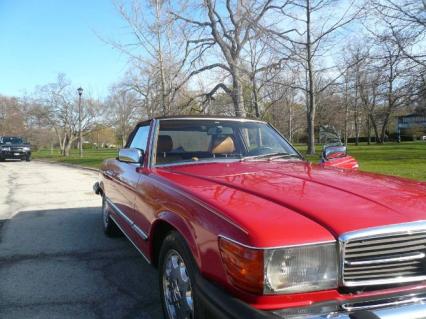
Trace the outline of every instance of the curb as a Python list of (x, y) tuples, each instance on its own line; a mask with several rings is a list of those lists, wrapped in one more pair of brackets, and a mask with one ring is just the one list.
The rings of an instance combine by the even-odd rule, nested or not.
[(41, 159), (33, 159), (33, 161), (35, 161), (43, 163), (53, 164), (67, 167), (77, 169), (81, 169), (99, 173), (99, 169), (83, 166), (78, 165), (74, 164), (65, 163), (54, 161), (45, 160)]

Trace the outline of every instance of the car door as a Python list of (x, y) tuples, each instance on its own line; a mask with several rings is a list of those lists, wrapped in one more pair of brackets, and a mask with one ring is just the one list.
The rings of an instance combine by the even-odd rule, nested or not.
[[(114, 199), (114, 203), (124, 216), (120, 217), (131, 219), (133, 222), (135, 213), (134, 211), (135, 207), (135, 201), (136, 195), (135, 191), (140, 175), (137, 171), (137, 168), (141, 165), (136, 163), (130, 163), (122, 162), (117, 160), (114, 177), (115, 181), (116, 195)], [(145, 154), (147, 147), (150, 130), (150, 123), (145, 123), (147, 124), (139, 125), (131, 136), (131, 140), (127, 143), (126, 147), (131, 148), (136, 148), (142, 150)]]

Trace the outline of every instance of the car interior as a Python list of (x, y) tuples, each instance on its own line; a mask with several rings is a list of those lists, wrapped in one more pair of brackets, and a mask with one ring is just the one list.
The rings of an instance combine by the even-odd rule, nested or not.
[(185, 161), (196, 161), (203, 159), (221, 157), (225, 158), (233, 156), (233, 157), (241, 155), (237, 152), (235, 137), (231, 135), (211, 135), (209, 145), (207, 151), (191, 151), (185, 150), (185, 147), (181, 145), (177, 145), (173, 141), (172, 135), (158, 135), (156, 163), (160, 164), (164, 164)]

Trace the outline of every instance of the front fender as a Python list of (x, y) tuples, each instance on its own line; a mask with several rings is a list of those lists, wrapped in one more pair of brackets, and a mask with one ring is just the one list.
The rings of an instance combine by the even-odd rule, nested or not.
[[(149, 238), (153, 238), (154, 235), (159, 228), (166, 223), (180, 233), (181, 236), (185, 239), (188, 246), (199, 268), (201, 268), (201, 261), (200, 252), (196, 243), (195, 238), (195, 230), (193, 226), (187, 219), (176, 213), (171, 211), (162, 211), (157, 214), (157, 218), (151, 226), (149, 234)], [(150, 255), (154, 257), (154, 243), (151, 243)]]
[(324, 160), (321, 161), (321, 165), (324, 167), (332, 167), (344, 169), (349, 169), (356, 170), (360, 167), (356, 159), (351, 156), (347, 155), (347, 156), (335, 158), (326, 161)]

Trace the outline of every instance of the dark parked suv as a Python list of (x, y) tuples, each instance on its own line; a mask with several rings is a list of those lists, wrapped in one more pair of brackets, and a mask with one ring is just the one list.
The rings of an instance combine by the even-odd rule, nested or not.
[(4, 161), (6, 159), (19, 159), (29, 161), (31, 160), (31, 149), (30, 144), (26, 143), (23, 138), (14, 136), (2, 136), (0, 139), (0, 161)]

